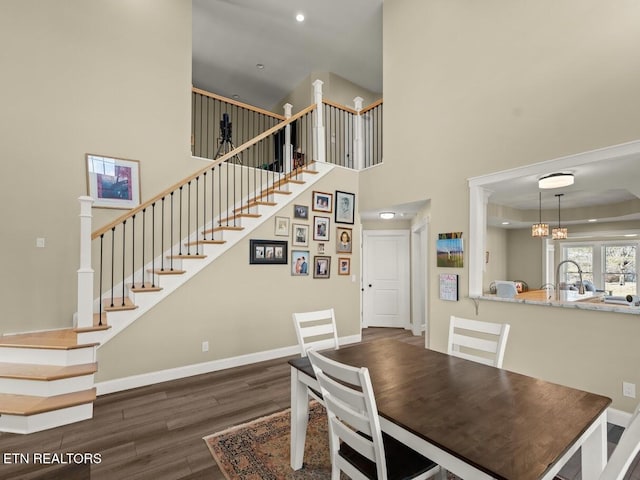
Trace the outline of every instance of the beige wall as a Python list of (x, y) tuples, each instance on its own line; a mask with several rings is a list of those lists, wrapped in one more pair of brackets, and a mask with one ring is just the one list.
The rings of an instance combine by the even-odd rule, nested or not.
[[(354, 192), (358, 199), (357, 174), (353, 171), (337, 168), (316, 183), (307, 191), (280, 210), (277, 215), (291, 218), (291, 223), (313, 224), (313, 215), (330, 216), (330, 241), (325, 243), (325, 255), (331, 256), (330, 279), (314, 279), (310, 265), (310, 275), (305, 277), (291, 276), (291, 261), (286, 265), (249, 265), (249, 238), (244, 239), (120, 334), (98, 350), (99, 370), (96, 380), (103, 381), (198, 363), (296, 345), (297, 341), (291, 317), (292, 312), (331, 308), (335, 308), (338, 333), (340, 337), (360, 335), (359, 293), (360, 289), (360, 233), (357, 225), (339, 224), (343, 227), (353, 228), (352, 253), (337, 255), (335, 243), (336, 224), (332, 215), (310, 211), (308, 222), (293, 218), (293, 203), (311, 206), (312, 190), (336, 194), (335, 190)], [(274, 221), (270, 219), (250, 234), (250, 239), (288, 239), (274, 236)], [(338, 275), (338, 256), (351, 257), (351, 273), (356, 277)], [(311, 260), (317, 253), (318, 242), (313, 240), (310, 227), (309, 247), (295, 247), (296, 250), (308, 250)], [(203, 341), (210, 341), (210, 352), (202, 353), (201, 347)], [(292, 248), (289, 235), (289, 257)]]
[[(470, 2), (455, 0), (394, 0), (384, 2), (383, 38), (385, 121), (384, 166), (363, 173), (360, 208), (369, 209), (423, 199), (431, 199), (431, 233), (469, 230), (467, 178), (634, 140), (640, 138), (637, 127), (640, 123), (640, 61), (639, 3), (629, 0), (617, 2), (615, 7), (595, 0), (574, 0), (529, 2), (501, 0)], [(631, 410), (636, 401), (621, 396), (622, 380), (640, 384), (640, 356), (632, 339), (640, 338), (640, 323), (637, 316), (488, 302), (480, 302), (478, 319), (512, 323), (504, 367), (612, 396), (616, 408)], [(436, 290), (429, 292), (429, 339), (433, 349), (445, 349), (449, 314), (475, 317), (474, 303), (468, 299), (468, 256), (464, 268), (461, 273), (461, 300), (455, 303), (439, 301)], [(430, 283), (436, 284), (435, 252), (430, 248)]]
[[(69, 326), (76, 308), (79, 220), (78, 196), (87, 194), (85, 156), (87, 152), (140, 160), (142, 198), (148, 198), (202, 165), (190, 160), (191, 2), (187, 0), (101, 0), (97, 1), (63, 0), (52, 2), (29, 0), (7, 0), (0, 3), (0, 57), (3, 63), (0, 126), (0, 156), (3, 162), (3, 187), (0, 191), (0, 216), (2, 220), (2, 264), (7, 274), (2, 276), (0, 287), (2, 294), (2, 332), (26, 331)], [(123, 211), (94, 209), (94, 225), (101, 225)], [(35, 248), (37, 236), (46, 238), (46, 248)]]

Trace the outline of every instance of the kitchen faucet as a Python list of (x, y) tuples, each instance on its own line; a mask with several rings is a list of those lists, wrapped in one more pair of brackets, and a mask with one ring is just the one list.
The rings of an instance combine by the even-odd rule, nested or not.
[(556, 284), (556, 300), (560, 300), (560, 283), (559, 278), (560, 268), (563, 264), (567, 263), (571, 263), (575, 265), (578, 269), (579, 278), (580, 280), (578, 288), (578, 293), (582, 296), (585, 292), (585, 290), (583, 282), (582, 271), (578, 263), (572, 260), (562, 260), (558, 265), (556, 271), (556, 278), (555, 276)]

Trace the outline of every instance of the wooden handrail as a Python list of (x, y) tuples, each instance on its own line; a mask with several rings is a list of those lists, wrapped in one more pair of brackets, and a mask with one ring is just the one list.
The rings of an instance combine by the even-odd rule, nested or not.
[(346, 106), (340, 104), (329, 100), (323, 99), (323, 103), (327, 105), (332, 106), (340, 110), (356, 115), (358, 114), (356, 110)]
[(382, 98), (374, 102), (370, 105), (366, 107), (363, 108), (360, 112), (360, 114), (363, 114), (370, 110), (374, 109), (375, 108), (383, 103), (383, 99)]
[(282, 115), (278, 114), (247, 104), (234, 100), (197, 88), (192, 86), (192, 92), (228, 103), (246, 109), (253, 111), (257, 113), (272, 117), (282, 121), (286, 118)]
[(97, 230), (94, 231), (91, 236), (92, 240), (107, 232), (129, 218), (160, 200), (201, 175), (205, 172), (235, 156), (240, 152), (248, 148), (312, 111), (316, 108), (316, 104), (313, 104), (297, 113), (288, 119), (274, 126), (257, 136), (217, 159), (210, 164), (191, 175), (171, 186), (149, 200), (130, 210), (113, 221)]

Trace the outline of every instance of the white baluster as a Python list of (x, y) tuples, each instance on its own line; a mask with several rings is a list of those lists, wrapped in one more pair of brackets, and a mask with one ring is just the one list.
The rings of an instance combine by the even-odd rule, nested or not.
[(82, 196), (78, 198), (80, 205), (80, 266), (77, 271), (78, 275), (77, 310), (77, 327), (82, 328), (93, 327), (93, 289), (94, 271), (91, 264), (91, 240), (92, 218), (92, 210), (93, 198), (86, 196)]
[(354, 140), (354, 160), (352, 168), (358, 170), (362, 170), (364, 167), (364, 144), (363, 140), (364, 136), (364, 124), (361, 112), (363, 105), (363, 98), (359, 97), (354, 97), (354, 103), (357, 114), (355, 117)]
[(314, 92), (314, 101), (316, 105), (316, 110), (314, 132), (314, 142), (315, 160), (319, 162), (326, 162), (325, 147), (325, 131), (323, 123), (323, 111), (324, 111), (322, 99), (322, 88), (323, 82), (318, 79), (313, 82)]

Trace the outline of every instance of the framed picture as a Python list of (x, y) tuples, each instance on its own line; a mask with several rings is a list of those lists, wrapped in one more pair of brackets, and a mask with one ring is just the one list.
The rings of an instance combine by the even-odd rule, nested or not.
[(140, 205), (140, 181), (139, 162), (135, 160), (128, 160), (119, 158), (102, 156), (91, 154), (86, 154), (87, 180), (87, 192), (94, 200), (93, 206), (101, 208), (112, 208), (130, 209)]
[(270, 240), (258, 240), (250, 239), (250, 264), (287, 264), (288, 254), (288, 241)]
[(314, 256), (314, 269), (313, 278), (330, 278), (330, 270), (331, 256)]
[(336, 253), (352, 253), (352, 229), (348, 228), (344, 228), (338, 227), (336, 230)]
[(336, 191), (335, 223), (339, 223), (354, 224), (355, 200), (355, 194), (341, 191)]
[(338, 271), (338, 275), (350, 275), (350, 258), (346, 257), (339, 257), (338, 260), (339, 269)]
[(307, 246), (308, 244), (309, 225), (301, 224), (295, 224), (295, 222), (292, 226), (292, 246)]
[(292, 250), (291, 269), (291, 275), (296, 276), (308, 276), (308, 263), (310, 258), (308, 250)]
[(454, 301), (458, 301), (458, 274), (439, 274), (439, 297), (441, 300)]
[(317, 253), (320, 255), (324, 255), (325, 253), (325, 243), (318, 243), (317, 246)]
[(329, 237), (330, 217), (314, 216), (313, 239), (317, 241), (329, 241)]
[(294, 205), (294, 218), (308, 220), (309, 216), (309, 208), (308, 206), (300, 205)]
[(274, 231), (275, 236), (289, 236), (289, 217), (282, 217), (276, 216), (275, 219), (275, 233)]
[(448, 233), (442, 233), (438, 234), (438, 238), (436, 243), (437, 255), (437, 267), (446, 267), (463, 268), (463, 258), (464, 250), (463, 245), (462, 232), (450, 232)]
[(312, 208), (315, 211), (330, 213), (332, 212), (332, 203), (333, 195), (330, 193), (326, 193), (317, 191), (313, 191)]

